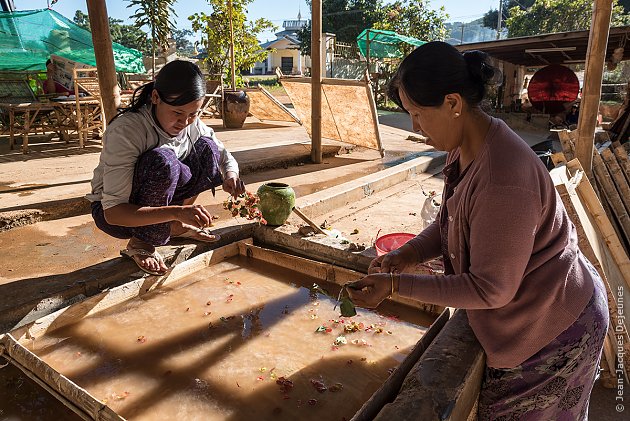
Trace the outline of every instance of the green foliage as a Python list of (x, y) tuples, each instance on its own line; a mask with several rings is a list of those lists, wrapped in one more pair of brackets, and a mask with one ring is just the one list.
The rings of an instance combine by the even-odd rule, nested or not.
[[(168, 40), (175, 26), (172, 16), (177, 16), (174, 10), (173, 5), (176, 0), (125, 0), (130, 3), (126, 8), (135, 8), (134, 13), (130, 18), (135, 20), (136, 27), (148, 26), (151, 34), (151, 55), (155, 58), (156, 43), (164, 48), (168, 46)], [(146, 40), (146, 34), (139, 35), (138, 42), (142, 42)], [(153, 73), (155, 73), (155, 59), (153, 62)]]
[[(382, 0), (375, 0), (371, 1), (361, 0), (322, 0), (322, 31), (335, 34), (337, 41), (348, 43), (355, 43), (357, 37), (364, 29), (373, 27), (376, 22), (382, 17)], [(300, 40), (300, 49), (304, 55), (310, 55), (311, 37), (311, 26), (310, 22), (297, 34)], [(311, 7), (311, 0), (306, 0), (307, 4)]]
[[(336, 35), (337, 41), (354, 44), (358, 35), (364, 30), (368, 28), (391, 30), (403, 35), (414, 37), (423, 40), (444, 40), (447, 34), (445, 24), (448, 17), (443, 6), (436, 10), (429, 9), (429, 0), (398, 0), (390, 4), (383, 5), (382, 0), (369, 1), (361, 0), (322, 0), (322, 30)], [(311, 31), (310, 23), (298, 33), (301, 42), (300, 47), (305, 55), (310, 55)], [(308, 5), (312, 3), (307, 0)]]
[(374, 26), (377, 29), (391, 30), (400, 34), (416, 38), (424, 41), (445, 40), (447, 34), (445, 23), (448, 17), (443, 6), (436, 10), (429, 8), (430, 2), (427, 0), (399, 0), (384, 7), (379, 20)]
[[(535, 0), (509, 0), (503, 3), (502, 10), (502, 29), (506, 27), (506, 21), (509, 16), (511, 8), (517, 7), (523, 10), (527, 9), (533, 5)], [(488, 28), (495, 30), (497, 29), (498, 19), (498, 9), (492, 9), (487, 12), (483, 17), (483, 25)]]
[(76, 10), (73, 20), (78, 26), (89, 31), (91, 31), (91, 29), (88, 15), (83, 13), (81, 10)]
[[(144, 54), (150, 54), (151, 48), (150, 43), (147, 38), (147, 34), (143, 30), (136, 26), (123, 24), (122, 20), (109, 17), (109, 27), (112, 41), (129, 48), (133, 48), (140, 51)], [(86, 30), (91, 31), (91, 29), (88, 15), (79, 10), (76, 10), (73, 20), (76, 24)]]
[[(506, 22), (509, 37), (516, 37), (588, 29), (591, 23), (593, 2), (589, 0), (537, 0), (528, 10), (523, 10), (518, 7), (514, 7), (509, 10), (509, 17)], [(612, 15), (611, 26), (625, 25), (629, 21), (628, 16), (623, 14), (623, 8), (615, 1)]]
[[(207, 52), (207, 56), (204, 60), (210, 74), (221, 74), (227, 81), (229, 72), (230, 32), (228, 6), (226, 0), (207, 0), (212, 9), (212, 13), (208, 14), (202, 12), (189, 16), (194, 32), (201, 32), (202, 42)], [(236, 69), (250, 69), (255, 63), (266, 59), (268, 52), (260, 49), (257, 37), (259, 33), (268, 30), (275, 30), (276, 28), (268, 19), (260, 18), (252, 22), (247, 21), (247, 11), (246, 6), (254, 0), (232, 0), (232, 18), (234, 34), (235, 65)], [(239, 76), (236, 84), (242, 86), (242, 80)]]
[(192, 43), (188, 37), (192, 36), (193, 34), (192, 30), (186, 29), (181, 30), (177, 29), (173, 31), (172, 36), (175, 41), (177, 50), (186, 54), (192, 54), (194, 47)]
[(136, 26), (122, 24), (123, 21), (118, 19), (114, 19), (110, 17), (109, 22), (110, 32), (112, 36), (112, 41), (113, 41), (127, 47), (136, 49), (140, 51), (144, 54), (150, 54), (151, 50), (151, 42), (147, 39), (147, 35), (143, 30)]

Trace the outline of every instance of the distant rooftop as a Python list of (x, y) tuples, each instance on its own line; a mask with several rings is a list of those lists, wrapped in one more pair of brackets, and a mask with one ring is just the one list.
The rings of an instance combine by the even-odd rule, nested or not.
[(307, 24), (308, 20), (285, 20), (282, 25), (286, 31), (297, 31), (301, 29)]

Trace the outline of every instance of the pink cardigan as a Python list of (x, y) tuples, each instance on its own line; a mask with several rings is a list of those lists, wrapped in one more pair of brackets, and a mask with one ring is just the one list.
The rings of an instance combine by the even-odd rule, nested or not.
[[(470, 324), (487, 355), (487, 365), (496, 368), (512, 368), (522, 363), (549, 343), (576, 320), (592, 296), (595, 276), (589, 270), (589, 264), (579, 251), (576, 231), (567, 214), (545, 167), (529, 146), (502, 121), (493, 118), (484, 146), (451, 197), (443, 206), (447, 206), (449, 216), (448, 249), (455, 275), (434, 276), (403, 274), (400, 278), (399, 295), (426, 302), (466, 309)], [(426, 261), (441, 255), (438, 220), (409, 242), (417, 252), (419, 261)], [(449, 153), (447, 163), (453, 162), (460, 155), (458, 150)]]

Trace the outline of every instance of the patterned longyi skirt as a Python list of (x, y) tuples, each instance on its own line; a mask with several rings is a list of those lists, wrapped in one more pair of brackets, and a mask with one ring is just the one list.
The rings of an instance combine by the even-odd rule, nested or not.
[(519, 366), (512, 369), (498, 369), (486, 367), (479, 401), (478, 420), (483, 421), (583, 421), (587, 419), (589, 398), (598, 372), (603, 344), (608, 327), (609, 317), (605, 287), (599, 277), (596, 280), (593, 296), (575, 323), (568, 328), (546, 346)]

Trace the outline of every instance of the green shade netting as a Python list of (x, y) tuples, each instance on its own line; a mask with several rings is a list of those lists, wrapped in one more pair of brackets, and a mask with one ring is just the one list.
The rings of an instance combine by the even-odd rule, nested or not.
[(404, 43), (417, 46), (427, 43), (415, 38), (398, 34), (392, 31), (372, 29), (365, 29), (357, 38), (358, 46), (363, 56), (367, 56), (367, 41), (369, 32), (370, 52), (370, 58), (402, 58), (404, 55), (400, 48), (400, 44)]
[[(96, 62), (91, 33), (60, 14), (50, 9), (8, 12), (0, 12), (0, 71), (38, 71), (46, 69), (46, 60), (53, 54), (75, 61), (89, 65), (96, 66)], [(132, 73), (144, 73), (145, 69), (142, 60), (142, 53), (134, 49), (127, 48), (117, 43), (113, 43), (113, 49), (116, 71)]]

